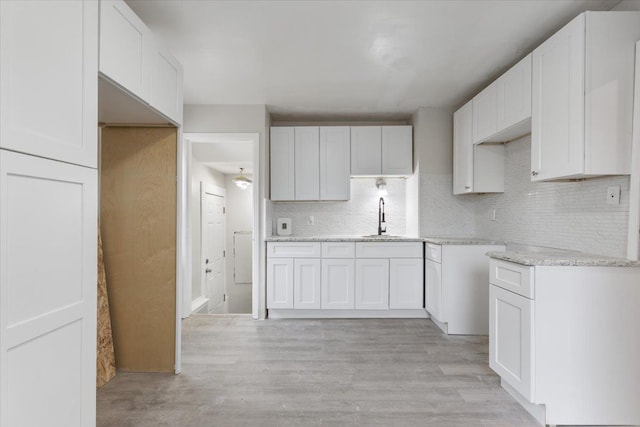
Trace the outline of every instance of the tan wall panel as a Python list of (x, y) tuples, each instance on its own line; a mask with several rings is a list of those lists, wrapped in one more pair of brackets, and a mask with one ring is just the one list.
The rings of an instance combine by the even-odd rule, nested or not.
[(117, 369), (126, 371), (173, 372), (175, 360), (176, 278), (176, 164), (177, 134), (174, 128), (125, 128), (109, 127), (102, 129), (101, 144), (101, 222), (105, 265), (106, 271)]

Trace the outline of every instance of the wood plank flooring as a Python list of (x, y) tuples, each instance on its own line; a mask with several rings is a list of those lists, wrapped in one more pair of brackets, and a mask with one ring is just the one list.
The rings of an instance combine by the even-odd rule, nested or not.
[(499, 379), (488, 367), (488, 337), (447, 337), (428, 319), (269, 320), (256, 322), (246, 315), (195, 315), (185, 321), (183, 331), (183, 371), (180, 375), (120, 373), (97, 393), (98, 426), (420, 426), (455, 426), (528, 427), (538, 425), (499, 385)]

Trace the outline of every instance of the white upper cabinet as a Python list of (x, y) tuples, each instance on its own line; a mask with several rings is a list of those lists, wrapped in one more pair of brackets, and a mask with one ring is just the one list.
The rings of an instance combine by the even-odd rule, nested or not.
[(182, 88), (183, 74), (181, 64), (154, 37), (150, 30), (137, 16), (123, 0), (100, 0), (100, 54), (99, 69), (101, 76), (137, 98), (176, 124), (182, 124)]
[(640, 37), (640, 12), (585, 12), (577, 17), (546, 41), (533, 52), (532, 87), (532, 181), (590, 177), (588, 176), (629, 174), (630, 168), (634, 71), (634, 44)]
[(473, 142), (476, 144), (484, 142), (506, 142), (531, 132), (531, 53), (473, 98)]
[(472, 113), (473, 105), (471, 100), (454, 113), (454, 141), (453, 152), (454, 162), (453, 185), (453, 194), (480, 193), (504, 192), (504, 174), (505, 152), (504, 145), (474, 145), (472, 141), (472, 124), (473, 120)]
[(510, 141), (531, 131), (531, 92), (532, 55), (529, 54), (498, 79), (497, 92), (497, 129), (498, 135), (490, 140)]
[(495, 81), (472, 99), (472, 113), (473, 117), (472, 124), (472, 138), (474, 143), (483, 141), (497, 132), (497, 109), (498, 101), (497, 90), (498, 82)]
[(351, 176), (357, 176), (380, 175), (382, 168), (382, 130), (380, 126), (360, 126), (356, 127), (351, 127)]
[(148, 101), (148, 91), (144, 84), (144, 53), (147, 49), (146, 44), (151, 42), (151, 34), (149, 29), (127, 5), (124, 1), (114, 0), (100, 0), (100, 72), (107, 77), (125, 89), (143, 100)]
[(320, 200), (349, 200), (350, 196), (350, 128), (347, 126), (340, 126), (336, 127), (320, 127)]
[(29, 154), (95, 168), (97, 164), (97, 107), (98, 27), (98, 4), (92, 1), (52, 2), (0, 1), (0, 110), (0, 147)]
[(150, 60), (151, 66), (147, 68), (150, 75), (147, 80), (149, 85), (148, 93), (149, 95), (149, 104), (166, 116), (178, 123), (182, 123), (183, 111), (183, 93), (182, 89), (183, 77), (183, 72), (181, 64), (173, 57), (167, 49), (156, 41), (150, 45)]
[(350, 192), (350, 140), (349, 127), (306, 127), (271, 127), (271, 146), (270, 150), (271, 160), (271, 200), (276, 201), (349, 200)]
[(402, 176), (412, 175), (413, 171), (413, 153), (412, 134), (413, 130), (412, 126), (382, 126), (382, 175), (389, 176), (397, 175)]
[(472, 117), (472, 101), (468, 101), (465, 105), (455, 112), (453, 117), (454, 127), (453, 156), (454, 162), (453, 185), (453, 194), (459, 194), (469, 193), (473, 191), (473, 152), (472, 129), (473, 118)]
[(412, 126), (360, 126), (351, 128), (351, 176), (406, 176), (413, 174), (413, 157)]
[(319, 167), (319, 127), (294, 127), (294, 154), (295, 200), (319, 200), (319, 182), (320, 178)]
[(295, 183), (294, 172), (295, 158), (294, 153), (295, 149), (294, 140), (294, 127), (273, 127), (270, 131), (270, 181), (271, 189), (270, 193), (272, 201), (289, 201), (295, 199)]

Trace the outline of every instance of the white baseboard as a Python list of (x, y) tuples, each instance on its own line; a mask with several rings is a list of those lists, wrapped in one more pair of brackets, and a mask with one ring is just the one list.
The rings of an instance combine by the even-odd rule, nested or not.
[(329, 310), (295, 309), (268, 309), (268, 318), (275, 319), (312, 318), (428, 318), (427, 312), (423, 309), (384, 310)]
[(206, 298), (201, 296), (196, 299), (192, 301), (191, 308), (191, 314), (197, 313), (203, 309), (208, 303), (210, 298)]
[(546, 426), (546, 409), (544, 405), (537, 405), (530, 402), (505, 381), (501, 378), (501, 386), (530, 414), (538, 421), (541, 425)]

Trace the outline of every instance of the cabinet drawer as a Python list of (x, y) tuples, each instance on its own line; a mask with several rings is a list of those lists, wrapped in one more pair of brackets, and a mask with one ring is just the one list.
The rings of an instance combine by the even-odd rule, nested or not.
[(534, 299), (534, 267), (521, 265), (509, 262), (492, 259), (490, 263), (490, 283), (497, 286), (528, 298)]
[(319, 258), (321, 254), (321, 246), (320, 242), (267, 242), (267, 257), (276, 258)]
[(422, 246), (422, 242), (356, 242), (356, 258), (421, 258), (423, 255)]
[(425, 246), (425, 258), (436, 262), (441, 263), (441, 255), (442, 249), (441, 245), (432, 244), (430, 243), (426, 243)]
[(322, 257), (325, 258), (354, 258), (355, 254), (355, 242), (323, 242), (321, 247)]

